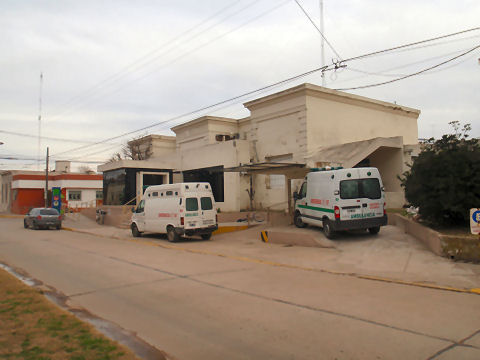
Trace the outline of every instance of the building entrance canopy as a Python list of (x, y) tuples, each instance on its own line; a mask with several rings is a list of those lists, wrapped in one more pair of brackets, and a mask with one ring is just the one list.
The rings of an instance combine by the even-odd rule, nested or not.
[(310, 170), (305, 164), (297, 163), (271, 162), (262, 162), (260, 163), (242, 164), (239, 166), (228, 168), (223, 169), (224, 172), (241, 172), (249, 174), (277, 175), (285, 175), (286, 178), (296, 179), (304, 177)]

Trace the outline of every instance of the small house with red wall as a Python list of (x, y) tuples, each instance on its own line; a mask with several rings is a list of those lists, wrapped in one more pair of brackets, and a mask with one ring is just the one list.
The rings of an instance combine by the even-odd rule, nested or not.
[[(70, 172), (70, 162), (57, 162), (55, 171), (48, 172), (48, 192), (49, 206), (51, 206), (51, 192), (52, 188), (60, 188), (62, 208), (75, 211), (84, 208), (95, 207), (103, 204), (103, 175), (94, 173), (74, 173)], [(46, 174), (42, 171), (7, 170), (0, 172), (1, 193), (0, 194), (0, 211), (18, 214), (26, 214), (30, 208), (37, 207), (43, 207), (45, 203)]]

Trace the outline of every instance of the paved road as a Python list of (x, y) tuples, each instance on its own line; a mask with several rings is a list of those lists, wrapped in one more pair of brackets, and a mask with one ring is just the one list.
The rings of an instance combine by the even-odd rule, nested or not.
[(480, 359), (480, 296), (359, 279), (353, 277), (278, 267), (227, 258), (167, 249), (141, 242), (116, 240), (63, 231), (42, 231), (26, 230), (19, 219), (0, 219), (0, 260), (21, 269), (68, 296), (72, 305), (81, 306), (101, 317), (135, 332), (143, 339), (178, 359), (457, 359)]

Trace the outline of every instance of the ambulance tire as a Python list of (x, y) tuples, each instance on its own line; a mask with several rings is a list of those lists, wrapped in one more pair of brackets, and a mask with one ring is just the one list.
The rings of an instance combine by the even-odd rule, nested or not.
[(209, 240), (211, 238), (212, 234), (213, 233), (210, 233), (206, 234), (201, 234), (201, 238), (204, 240)]
[(172, 225), (167, 228), (167, 237), (168, 241), (173, 243), (178, 242), (178, 241), (180, 238), (179, 234), (175, 232), (175, 230)]
[(131, 226), (131, 231), (133, 236), (136, 237), (141, 237), (141, 234), (138, 229), (137, 225), (133, 223)]
[(335, 233), (334, 230), (333, 230), (329, 220), (328, 219), (324, 219), (323, 222), (323, 230), (324, 234), (328, 239), (332, 239), (335, 237)]
[(300, 228), (304, 228), (308, 225), (307, 224), (303, 222), (301, 216), (300, 212), (296, 211), (294, 217), (294, 223), (296, 227)]
[(368, 228), (368, 230), (371, 235), (375, 235), (379, 233), (380, 229), (380, 226), (376, 226), (378, 227), (374, 227)]

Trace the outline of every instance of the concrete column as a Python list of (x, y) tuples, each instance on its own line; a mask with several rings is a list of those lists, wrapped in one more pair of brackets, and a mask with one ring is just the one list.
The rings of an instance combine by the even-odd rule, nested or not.
[(291, 189), (291, 178), (289, 178), (286, 174), (285, 176), (285, 186), (287, 201), (288, 204), (287, 209), (287, 213), (291, 215), (292, 214), (293, 214), (292, 206)]

